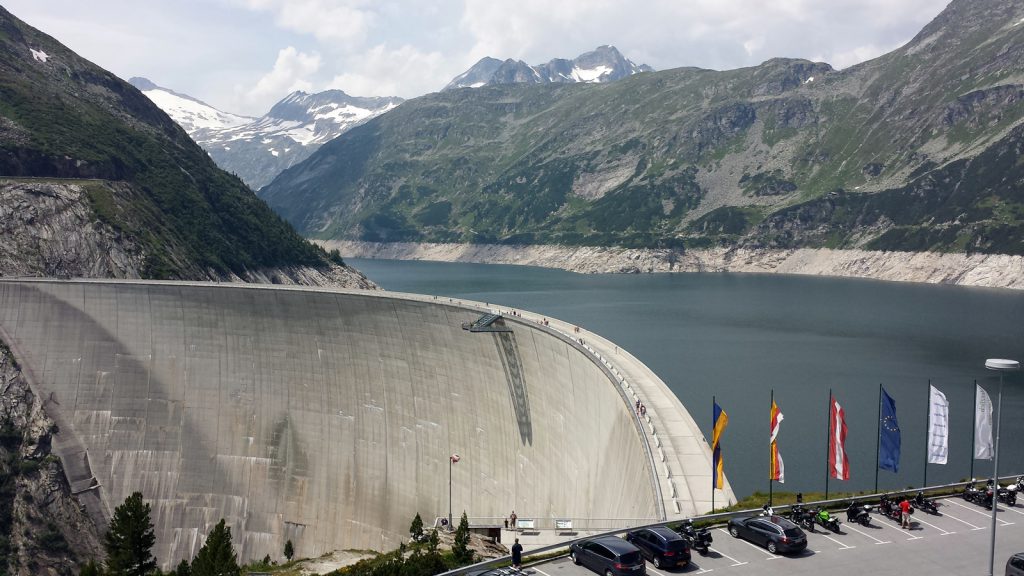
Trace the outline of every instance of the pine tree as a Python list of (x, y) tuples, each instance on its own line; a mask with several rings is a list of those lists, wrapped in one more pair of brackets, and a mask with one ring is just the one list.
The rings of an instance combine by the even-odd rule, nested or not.
[(422, 519), (419, 513), (417, 513), (412, 521), (409, 531), (413, 542), (419, 542), (423, 541), (424, 533), (424, 528)]
[(192, 576), (192, 571), (188, 561), (183, 559), (178, 565), (172, 576)]
[(292, 542), (289, 538), (284, 547), (284, 554), (287, 560), (290, 562), (294, 555), (294, 547)]
[(192, 564), (192, 576), (240, 576), (240, 569), (237, 562), (237, 557), (233, 548), (230, 528), (226, 527), (223, 517), (208, 536), (205, 543), (198, 553)]
[(431, 531), (429, 536), (427, 540), (428, 544), (428, 553), (435, 553), (438, 551), (439, 543), (439, 537), (436, 529)]
[(458, 528), (456, 530), (452, 550), (454, 558), (460, 565), (468, 564), (473, 561), (473, 552), (468, 547), (470, 539), (469, 527), (467, 515), (463, 511)]
[(97, 565), (94, 560), (89, 560), (86, 564), (81, 567), (79, 574), (81, 576), (100, 576), (100, 571)]
[(135, 492), (116, 508), (104, 541), (107, 554), (107, 575), (112, 576), (145, 576), (156, 569), (157, 563), (151, 552), (156, 539), (150, 517), (151, 508), (149, 504), (144, 503), (140, 492)]

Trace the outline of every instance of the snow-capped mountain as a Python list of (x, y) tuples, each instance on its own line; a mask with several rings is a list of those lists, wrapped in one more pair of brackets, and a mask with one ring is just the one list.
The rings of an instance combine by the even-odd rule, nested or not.
[(190, 134), (200, 129), (225, 129), (245, 124), (254, 120), (254, 118), (224, 112), (197, 99), (157, 85), (146, 78), (134, 77), (128, 81), (141, 91), (170, 116)]
[(268, 113), (259, 118), (246, 117), (222, 112), (195, 99), (157, 86), (145, 79), (134, 78), (130, 81), (181, 125), (221, 168), (234, 173), (255, 190), (268, 183), (282, 171), (304, 160), (322, 145), (348, 130), (397, 106), (403, 99), (395, 97), (353, 97), (340, 90), (329, 90), (313, 94), (297, 91), (275, 104)]
[(641, 72), (650, 72), (654, 69), (645, 64), (638, 65), (626, 58), (613, 46), (600, 46), (596, 50), (585, 53), (572, 60), (562, 59), (554, 59), (545, 64), (532, 66), (521, 60), (508, 59), (503, 61), (488, 57), (483, 58), (468, 70), (453, 79), (443, 90), (470, 87), (475, 88), (487, 85), (515, 83), (598, 83), (614, 81)]

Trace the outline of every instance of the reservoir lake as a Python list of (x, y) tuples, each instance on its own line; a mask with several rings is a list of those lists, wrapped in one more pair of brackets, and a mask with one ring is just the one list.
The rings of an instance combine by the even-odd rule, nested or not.
[[(879, 490), (900, 490), (924, 482), (925, 442), (929, 381), (946, 395), (950, 405), (949, 459), (947, 465), (927, 465), (928, 485), (959, 481), (970, 477), (975, 380), (987, 390), (995, 404), (1000, 376), (984, 368), (986, 358), (1024, 359), (1024, 293), (1008, 290), (790, 275), (717, 273), (588, 275), (535, 267), (458, 263), (349, 259), (350, 263), (387, 290), (469, 299), (535, 312), (568, 321), (609, 338), (647, 364), (672, 389), (710, 440), (713, 395), (730, 418), (721, 443), (727, 476), (738, 498), (768, 488), (770, 392), (784, 416), (777, 443), (785, 465), (785, 483), (774, 485), (774, 491), (823, 491), (825, 486), (829, 389), (846, 411), (850, 481), (830, 480), (829, 491), (871, 491), (875, 483), (879, 383), (895, 400), (902, 441), (899, 472), (879, 471)], [(1003, 390), (1000, 475), (1024, 474), (1024, 376), (1008, 372)], [(991, 460), (975, 460), (974, 476), (991, 475)]]

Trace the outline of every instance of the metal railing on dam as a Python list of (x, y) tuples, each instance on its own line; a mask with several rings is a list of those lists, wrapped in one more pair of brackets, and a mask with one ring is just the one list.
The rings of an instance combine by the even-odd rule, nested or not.
[(502, 516), (517, 508), (539, 517), (665, 518), (662, 501), (668, 467), (656, 458), (648, 423), (638, 420), (614, 367), (571, 337), (528, 320), (506, 320), (511, 332), (496, 334), (469, 333), (460, 326), (478, 316), (478, 306), (439, 299), (372, 292), (243, 285), (130, 281), (0, 280), (0, 330), (61, 427), (53, 442), (74, 486), (96, 497), (91, 505), (105, 515), (136, 489), (152, 504), (158, 540), (154, 553), (166, 568), (196, 553), (206, 534), (223, 517), (231, 525), (242, 560), (278, 554), (287, 540), (293, 540), (297, 554), (310, 557), (343, 548), (389, 549), (405, 539), (412, 515), (448, 509), (449, 456), (457, 451), (463, 459), (452, 467), (452, 508), (481, 516)]

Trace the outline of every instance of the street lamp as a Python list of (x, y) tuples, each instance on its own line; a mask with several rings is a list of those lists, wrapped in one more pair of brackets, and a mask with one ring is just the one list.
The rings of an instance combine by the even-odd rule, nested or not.
[(452, 523), (452, 464), (458, 462), (461, 457), (457, 454), (452, 454), (449, 458), (449, 531), (451, 532), (455, 527)]
[(993, 452), (992, 510), (991, 529), (992, 527), (988, 576), (994, 576), (994, 563), (996, 539), (998, 492), (999, 488), (998, 465), (1001, 406), (1001, 398), (1003, 383), (1003, 373), (1009, 371), (1017, 371), (1020, 366), (1018, 361), (1005, 359), (987, 359), (985, 365), (986, 369), (998, 371), (1000, 375), (995, 416), (995, 436)]

